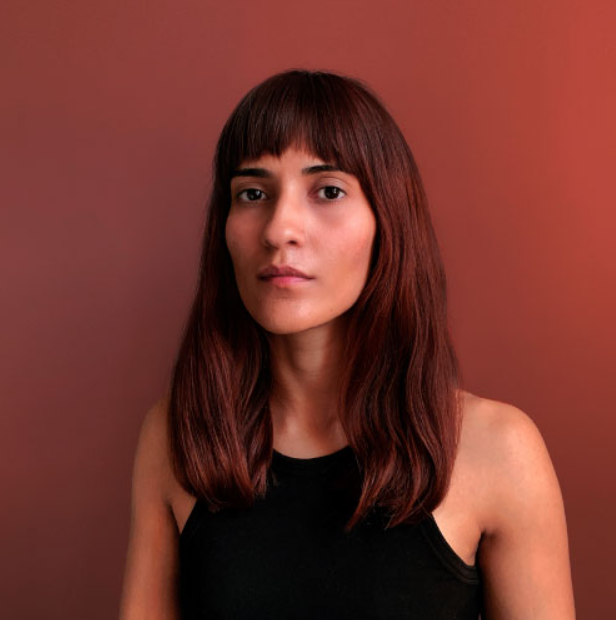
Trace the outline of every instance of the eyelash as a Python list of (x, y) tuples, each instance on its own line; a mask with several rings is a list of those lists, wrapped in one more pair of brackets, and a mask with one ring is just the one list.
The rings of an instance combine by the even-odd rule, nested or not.
[[(346, 195), (346, 192), (341, 188), (337, 186), (331, 185), (327, 185), (316, 190), (319, 191), (326, 189), (333, 189), (337, 190), (339, 197), (332, 199), (324, 199), (325, 202), (335, 202), (341, 199), (339, 195)], [(240, 196), (246, 192), (251, 191), (257, 191), (266, 194), (263, 190), (256, 188), (247, 188), (237, 193), (236, 198), (239, 202), (254, 203), (262, 201), (260, 200), (241, 200)]]

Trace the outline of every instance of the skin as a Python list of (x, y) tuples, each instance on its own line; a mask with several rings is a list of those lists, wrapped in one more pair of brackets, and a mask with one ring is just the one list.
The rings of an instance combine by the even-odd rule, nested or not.
[[(231, 181), (232, 201), (226, 224), (226, 241), (232, 260), (240, 296), (252, 317), (269, 333), (274, 387), (270, 402), (274, 432), (274, 447), (281, 452), (307, 456), (330, 453), (347, 443), (339, 424), (334, 406), (346, 324), (346, 313), (354, 304), (365, 286), (376, 230), (376, 218), (355, 176), (341, 171), (330, 171), (305, 174), (302, 169), (325, 164), (319, 158), (296, 148), (290, 148), (279, 158), (267, 155), (241, 166), (241, 170), (262, 168), (272, 177), (236, 176)], [(278, 265), (291, 265), (314, 278), (297, 286), (280, 288), (257, 278), (258, 270), (272, 263)]]
[[(279, 158), (265, 156), (241, 166), (267, 168), (272, 178), (238, 177), (232, 180), (233, 201), (226, 226), (226, 241), (233, 261), (238, 289), (249, 312), (270, 334), (275, 385), (271, 400), (275, 449), (291, 456), (305, 459), (330, 453), (348, 443), (336, 419), (334, 405), (346, 311), (352, 306), (365, 284), (375, 231), (375, 218), (355, 178), (337, 171), (304, 176), (302, 168), (323, 162), (302, 150), (290, 149)], [(462, 431), (450, 487), (444, 500), (433, 512), (438, 527), (454, 552), (469, 565), (478, 561), (484, 585), (484, 620), (575, 620), (575, 615), (565, 514), (561, 491), (545, 442), (531, 417), (512, 405), (463, 392)], [(172, 473), (166, 446), (166, 399), (160, 399), (144, 417), (134, 462), (131, 527), (119, 620), (179, 619), (176, 585), (178, 566), (178, 539), (196, 500), (181, 487)], [(295, 289), (279, 289), (256, 280), (256, 271), (271, 263), (289, 263), (315, 278)], [(345, 195), (321, 188), (326, 186), (340, 186)], [(263, 190), (240, 194), (245, 189)], [(240, 202), (250, 196), (254, 202)]]

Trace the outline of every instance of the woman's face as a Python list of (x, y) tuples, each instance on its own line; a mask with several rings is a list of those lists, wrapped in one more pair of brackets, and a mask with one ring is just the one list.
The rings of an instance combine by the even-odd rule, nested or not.
[[(231, 180), (231, 205), (226, 223), (225, 238), (231, 257), (239, 293), (249, 313), (265, 330), (277, 334), (296, 333), (331, 322), (353, 306), (366, 283), (376, 229), (376, 219), (356, 177), (338, 170), (323, 170), (319, 168), (328, 163), (305, 151), (290, 147), (278, 158), (268, 154), (241, 164)], [(310, 279), (260, 278), (259, 271), (271, 266), (290, 266), (303, 272)]]

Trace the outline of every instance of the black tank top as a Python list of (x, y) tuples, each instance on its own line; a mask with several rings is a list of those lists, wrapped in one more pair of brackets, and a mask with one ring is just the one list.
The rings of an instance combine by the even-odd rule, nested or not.
[(478, 620), (481, 606), (481, 586), (477, 567), (466, 564), (447, 543), (431, 514), (414, 525), (401, 525), (386, 529), (387, 519), (378, 507), (347, 535), (342, 530), (359, 499), (360, 473), (352, 448), (348, 446), (331, 454), (309, 459), (294, 458), (274, 451), (268, 478), (268, 492), (249, 509), (227, 509), (211, 514), (203, 502), (197, 501), (180, 535), (180, 598), (183, 620), (265, 620), (393, 619), (438, 620)]

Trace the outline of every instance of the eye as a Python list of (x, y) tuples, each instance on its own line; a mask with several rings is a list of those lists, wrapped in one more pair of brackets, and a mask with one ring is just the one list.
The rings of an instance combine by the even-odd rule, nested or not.
[[(249, 188), (240, 192), (236, 195), (236, 199), (237, 199), (241, 202), (258, 202), (260, 197), (265, 195), (263, 191), (259, 189), (255, 188)], [(245, 192), (248, 198), (247, 200), (243, 200), (240, 198)]]
[[(344, 190), (336, 186), (325, 186), (317, 190), (320, 192), (326, 190), (326, 200), (329, 201), (333, 201), (340, 200), (341, 196), (345, 194)], [(331, 194), (333, 189), (333, 195)], [(330, 190), (329, 193), (327, 190)]]

